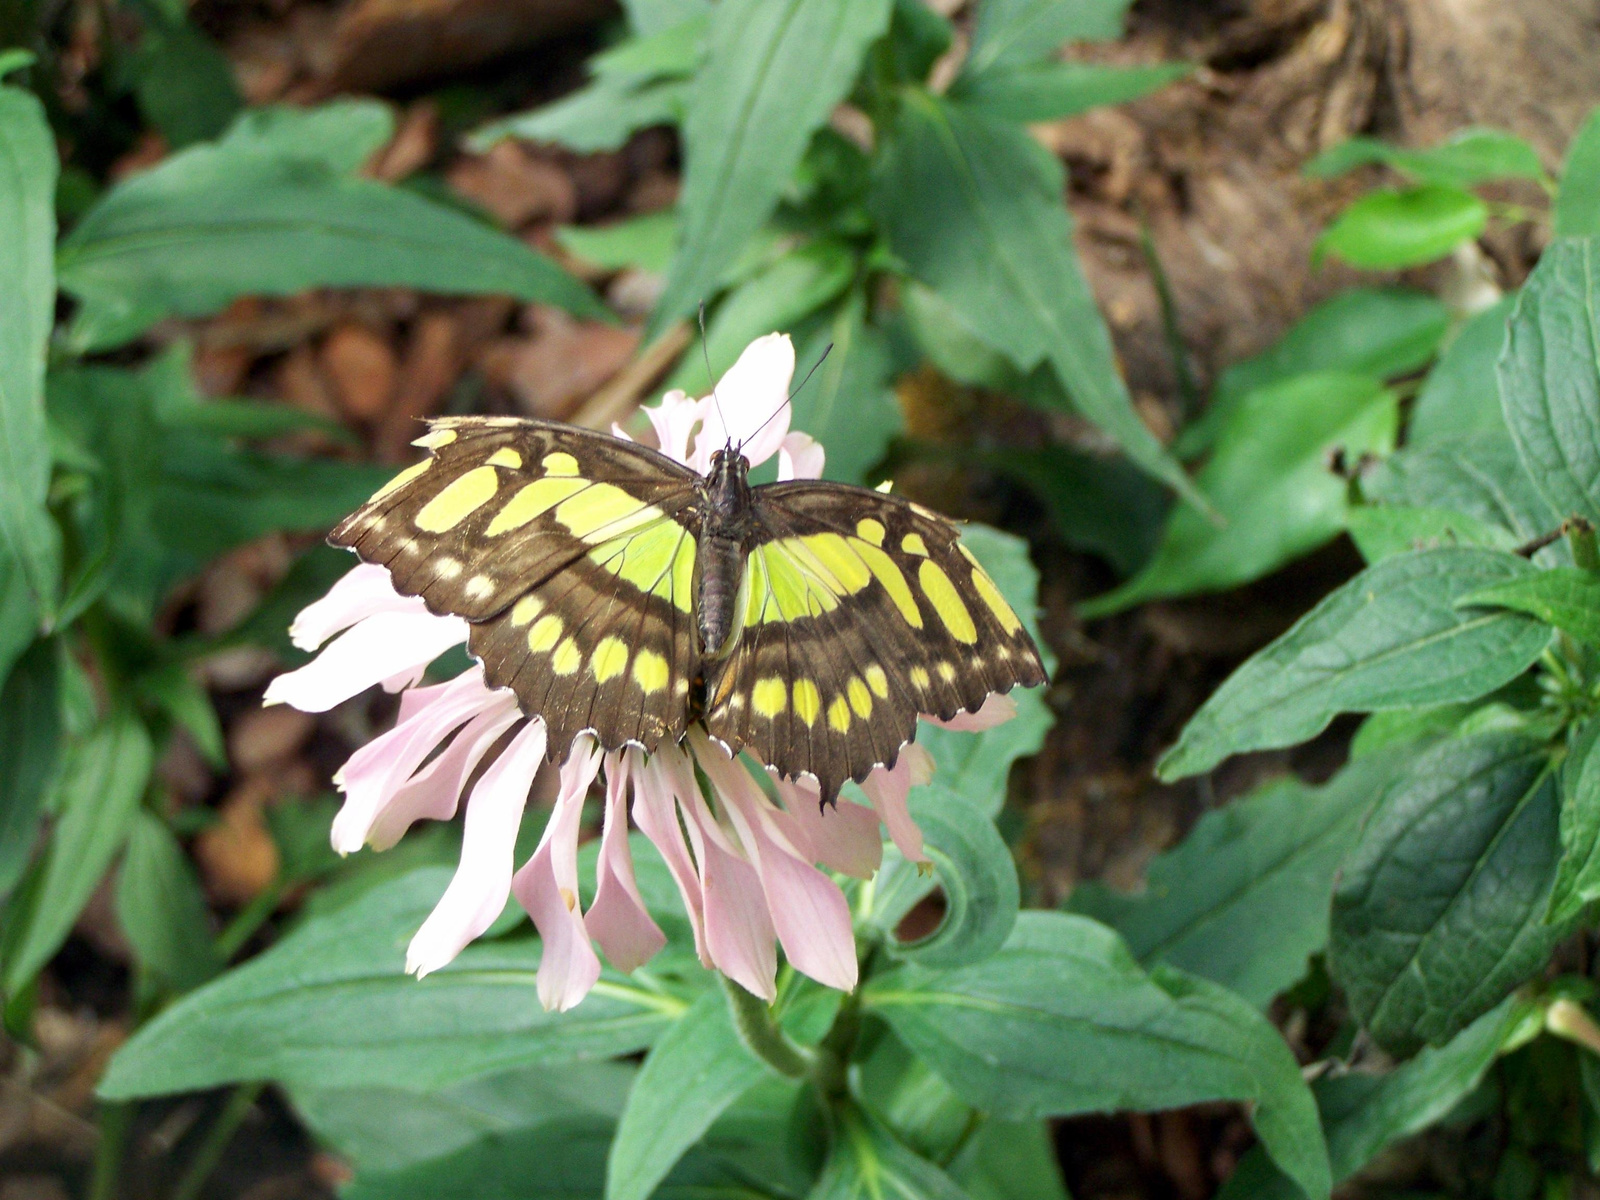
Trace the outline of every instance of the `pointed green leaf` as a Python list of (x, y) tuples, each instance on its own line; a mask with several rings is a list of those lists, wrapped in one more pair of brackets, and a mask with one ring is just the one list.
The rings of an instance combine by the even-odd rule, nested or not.
[(1333, 900), (1329, 966), (1348, 994), (1352, 1011), (1380, 1044), (1398, 1054), (1412, 1054), (1426, 1044), (1443, 1045), (1539, 970), (1568, 930), (1543, 923), (1557, 866), (1558, 787), (1546, 748), (1522, 735), (1502, 732), (1446, 739), (1415, 758), (1382, 792), (1345, 866)]
[(1314, 1199), (1329, 1195), (1328, 1164), (1314, 1105), (1293, 1056), (1275, 1029), (1250, 1005), (1216, 984), (1164, 967), (1146, 976), (1113, 932), (1084, 918), (1057, 913), (1022, 913), (1006, 949), (986, 961), (947, 972), (905, 967), (871, 980), (862, 993), (866, 1009), (884, 1019), (970, 1103), (1005, 1118), (1170, 1108), (1219, 1098), (1249, 1102), (1258, 1133), (1276, 1161)]
[(118, 880), (116, 902), (119, 921), (139, 963), (172, 990), (188, 992), (220, 971), (224, 965), (215, 946), (204, 898), (197, 879), (176, 839), (157, 816), (142, 810), (135, 814)]
[(1595, 752), (1600, 740), (1600, 721), (1592, 717), (1573, 728), (1567, 757), (1560, 770), (1560, 809), (1559, 826), (1561, 858), (1546, 920), (1558, 923), (1573, 920), (1591, 902), (1600, 898), (1600, 755)]
[(1518, 556), (1459, 546), (1399, 555), (1376, 564), (1329, 595), (1281, 637), (1248, 660), (1208, 699), (1158, 765), (1160, 776), (1170, 780), (1206, 771), (1233, 753), (1295, 744), (1319, 733), (1338, 714), (1441, 704), (1480, 697), (1521, 674), (1549, 643), (1549, 629), (1517, 613), (1456, 607), (1456, 600), (1476, 590), (1535, 570)]
[(33, 851), (46, 794), (60, 754), (59, 647), (50, 641), (37, 642), (21, 657), (0, 688), (0, 900), (7, 896), (20, 878)]
[(1560, 239), (1547, 249), (1520, 294), (1498, 369), (1504, 416), (1529, 476), (1555, 510), (1563, 516), (1576, 514), (1600, 525), (1600, 320), (1596, 273), (1600, 268), (1600, 238)]
[(868, 45), (884, 33), (890, 14), (889, 0), (728, 0), (713, 9), (708, 57), (695, 76), (683, 125), (685, 168), (681, 202), (682, 240), (651, 323), (654, 331), (710, 299), (727, 267), (774, 209), (815, 132), (852, 87)]
[(1553, 212), (1554, 233), (1561, 237), (1600, 235), (1600, 107), (1592, 110), (1569, 145)]
[(38, 610), (47, 621), (53, 618), (60, 564), (59, 536), (45, 506), (51, 459), (45, 416), (43, 383), (47, 345), (54, 319), (55, 283), (52, 263), (56, 230), (54, 200), (57, 166), (54, 140), (40, 104), (29, 92), (0, 86), (0, 229), (7, 231), (0, 239), (0, 544), (17, 565)]
[(450, 870), (428, 866), (373, 888), (347, 904), (313, 917), (270, 951), (183, 998), (143, 1028), (117, 1053), (99, 1088), (107, 1099), (204, 1089), (228, 1082), (267, 1079), (325, 1087), (397, 1084), (438, 1086), (524, 1064), (562, 1062), (630, 1053), (650, 1045), (687, 1007), (682, 999), (638, 986), (608, 972), (580, 1008), (564, 1014), (542, 1011), (534, 989), (540, 943), (525, 936), (471, 945), (452, 965), (418, 982), (403, 972), (406, 945), (445, 888)]
[(1466, 128), (1435, 146), (1419, 149), (1400, 147), (1365, 136), (1353, 137), (1315, 157), (1305, 168), (1305, 174), (1320, 178), (1332, 178), (1363, 164), (1383, 163), (1394, 167), (1423, 182), (1467, 188), (1493, 180), (1519, 178), (1541, 181), (1548, 178), (1536, 151), (1524, 140), (1506, 132), (1485, 128)]
[(1468, 319), (1446, 344), (1439, 359), (1425, 379), (1412, 409), (1408, 424), (1407, 444), (1414, 447), (1488, 431), (1498, 431), (1504, 436), (1504, 422), (1495, 365), (1505, 343), (1507, 326), (1517, 298), (1513, 293)]
[(917, 278), (940, 296), (964, 325), (1026, 372), (1046, 360), (1080, 412), (1114, 439), (1134, 461), (1193, 501), (1204, 505), (1192, 483), (1136, 414), (1115, 360), (1111, 342), (1073, 249), (1060, 165), (1015, 125), (991, 120), (925, 92), (908, 90), (875, 169), (873, 204), (893, 249)]
[(1460, 606), (1499, 607), (1525, 613), (1566, 632), (1589, 646), (1600, 648), (1600, 574), (1578, 568), (1559, 567), (1507, 580), (1470, 594), (1457, 601)]
[(1429, 184), (1401, 191), (1385, 190), (1370, 192), (1346, 208), (1316, 242), (1316, 254), (1331, 253), (1353, 266), (1376, 270), (1392, 270), (1429, 263), (1448, 255), (1456, 246), (1481, 234), (1489, 221), (1486, 202), (1471, 193), (1452, 186)]
[(728, 1002), (719, 988), (703, 994), (651, 1049), (628, 1095), (607, 1160), (605, 1200), (647, 1200), (688, 1149), (698, 1142), (724, 1110), (763, 1076), (767, 1068), (744, 1045), (734, 1025)]

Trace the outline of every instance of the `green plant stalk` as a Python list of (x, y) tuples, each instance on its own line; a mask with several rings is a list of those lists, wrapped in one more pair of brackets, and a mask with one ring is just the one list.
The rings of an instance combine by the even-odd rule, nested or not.
[(254, 933), (268, 920), (281, 900), (287, 886), (280, 877), (269, 884), (240, 910), (216, 938), (217, 951), (224, 962), (230, 962)]
[(783, 1077), (793, 1079), (806, 1078), (813, 1066), (810, 1056), (788, 1038), (774, 1020), (770, 1008), (760, 999), (729, 978), (719, 974), (719, 978), (729, 1002), (736, 1030), (742, 1042), (749, 1051)]
[(230, 1094), (221, 1112), (209, 1130), (186, 1171), (171, 1194), (171, 1200), (196, 1200), (234, 1135), (266, 1086), (262, 1082), (240, 1085)]
[(99, 1125), (100, 1139), (96, 1147), (92, 1177), (86, 1195), (88, 1200), (110, 1200), (118, 1194), (118, 1186), (127, 1138), (136, 1106), (133, 1102), (114, 1102), (101, 1105)]

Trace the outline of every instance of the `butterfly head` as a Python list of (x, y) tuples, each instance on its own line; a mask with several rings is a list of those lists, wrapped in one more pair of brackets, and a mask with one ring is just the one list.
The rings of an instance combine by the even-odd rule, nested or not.
[(713, 453), (710, 469), (706, 477), (706, 493), (713, 511), (725, 517), (732, 517), (744, 512), (750, 501), (750, 490), (748, 482), (749, 462), (731, 441), (728, 446)]

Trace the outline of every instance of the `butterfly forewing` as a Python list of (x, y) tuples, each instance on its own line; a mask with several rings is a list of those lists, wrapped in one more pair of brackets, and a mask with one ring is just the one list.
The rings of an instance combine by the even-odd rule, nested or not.
[(399, 592), (422, 596), (432, 611), (465, 617), (470, 623), (469, 649), (483, 662), (490, 685), (513, 687), (524, 710), (549, 722), (552, 753), (563, 753), (577, 732), (593, 728), (608, 749), (633, 740), (650, 747), (683, 734), (694, 645), (692, 617), (698, 493), (695, 473), (645, 447), (573, 427), (536, 421), (460, 418), (437, 421), (423, 442), (431, 456), (406, 471), (336, 529), (331, 540), (387, 567)]
[(914, 736), (918, 713), (947, 717), (979, 707), (988, 694), (1044, 682), (1044, 670), (1028, 632), (947, 521), (900, 498), (832, 483), (793, 482), (756, 489), (755, 518), (761, 531), (749, 554), (742, 630), (734, 649), (709, 678), (707, 728), (730, 746), (745, 747), (784, 774), (812, 773), (830, 798), (846, 778), (860, 780), (877, 764), (893, 764), (902, 746)]

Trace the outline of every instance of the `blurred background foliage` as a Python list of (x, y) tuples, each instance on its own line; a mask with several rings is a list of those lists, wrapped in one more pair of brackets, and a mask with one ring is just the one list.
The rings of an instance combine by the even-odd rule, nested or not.
[[(372, 697), (317, 719), (258, 704), (267, 677), (302, 660), (284, 636), (290, 617), (348, 566), (319, 536), (405, 461), (422, 416), (517, 412), (608, 428), (669, 386), (701, 392), (754, 335), (792, 330), (805, 367), (833, 349), (796, 401), (795, 424), (825, 443), (829, 477), (896, 487), (1023, 537), (993, 544), (1014, 598), (1036, 590), (1056, 683), (969, 760), (949, 745), (919, 811), (947, 836), (946, 904), (992, 864), (958, 818), (996, 814), (1028, 906), (1073, 912), (1025, 916), (994, 963), (900, 965), (896, 985), (982, 989), (985, 972), (1048, 1005), (1213, 998), (1241, 1061), (1306, 1066), (1335, 1178), (1357, 1194), (1588, 1195), (1600, 1153), (1600, 1034), (1588, 1017), (1600, 773), (1589, 769), (1597, 649), (1593, 543), (1570, 518), (1600, 519), (1590, 237), (1600, 236), (1600, 25), (1559, 2), (1444, 17), (1423, 0), (1189, 4), (1156, 0), (656, 0), (598, 1), (16, 0), (0, 19), (0, 987), (6, 1036), (0, 1110), (0, 1197), (403, 1196), (880, 1194), (985, 1197), (1295, 1195), (1254, 1139), (1291, 1083), (1129, 1080), (1115, 1104), (1064, 1072), (1039, 1096), (972, 1077), (914, 1017), (869, 1018), (847, 1103), (821, 1114), (689, 1019), (704, 999), (665, 963), (661, 990), (617, 981), (562, 1025), (505, 996), (538, 947), (511, 929), (473, 953), (481, 978), (424, 1005), (394, 955), (441, 889), (458, 837), (447, 825), (341, 862), (327, 848), (330, 771), (393, 713)], [(622, 1180), (631, 1100), (670, 1052), (704, 1056), (743, 1081), (667, 1161)], [(779, 1008), (791, 1037), (821, 1039), (837, 1005), (793, 978)], [(885, 940), (921, 895), (899, 863), (861, 918)], [(1028, 1048), (1042, 1059), (1076, 1046), (1065, 1007)]]

